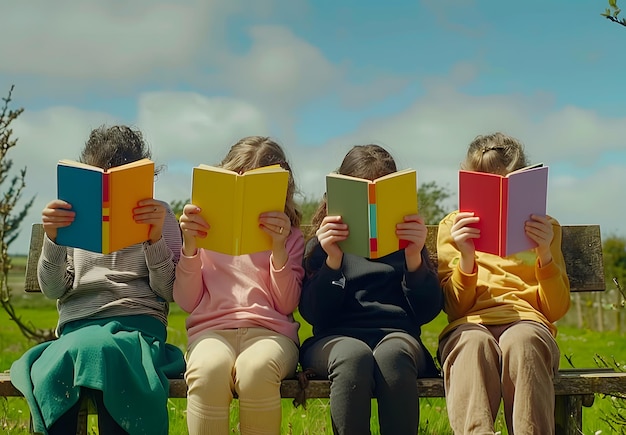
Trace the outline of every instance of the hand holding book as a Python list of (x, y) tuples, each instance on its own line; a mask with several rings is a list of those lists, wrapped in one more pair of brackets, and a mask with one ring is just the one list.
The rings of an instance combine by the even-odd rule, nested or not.
[(428, 231), (423, 218), (416, 214), (405, 216), (403, 222), (396, 224), (396, 233), (398, 238), (407, 242), (406, 246), (404, 250), (407, 268), (410, 273), (416, 270), (422, 265), (422, 258), (421, 253), (426, 241)]
[(526, 222), (525, 229), (526, 235), (537, 244), (536, 250), (540, 263), (542, 267), (548, 264), (552, 261), (552, 253), (550, 248), (554, 233), (553, 225), (547, 217), (533, 214), (530, 220)]
[(76, 213), (71, 208), (71, 204), (62, 200), (56, 199), (46, 204), (42, 212), (42, 220), (43, 228), (48, 238), (52, 241), (56, 243), (59, 228), (63, 228), (71, 225), (75, 218)]
[(343, 257), (343, 251), (339, 244), (347, 239), (349, 235), (348, 225), (344, 224), (341, 216), (325, 216), (316, 234), (318, 240), (320, 245), (327, 255), (326, 263), (328, 267), (334, 270), (338, 270), (340, 269)]
[(210, 228), (210, 226), (200, 214), (202, 209), (192, 204), (186, 204), (180, 217), (179, 222), (183, 238), (183, 244), (182, 248), (184, 256), (190, 256), (195, 255), (197, 248), (197, 244), (196, 240), (205, 238)]
[(286, 241), (291, 231), (291, 223), (289, 217), (282, 211), (263, 212), (259, 217), (259, 226), (265, 233), (269, 235), (272, 241), (272, 255), (271, 260), (275, 269), (280, 269), (288, 262), (288, 253), (286, 249)]
[(149, 227), (148, 237), (147, 241), (151, 244), (156, 243), (162, 236), (162, 231), (166, 212), (165, 207), (162, 202), (152, 198), (148, 198), (139, 201), (136, 208), (133, 211), (133, 217), (135, 222), (140, 225), (148, 225)]

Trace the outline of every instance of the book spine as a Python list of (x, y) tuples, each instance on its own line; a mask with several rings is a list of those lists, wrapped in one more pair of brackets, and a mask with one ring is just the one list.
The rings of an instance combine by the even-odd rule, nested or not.
[(107, 254), (110, 252), (110, 187), (109, 173), (103, 173), (102, 194), (102, 253)]
[(235, 193), (236, 197), (233, 206), (235, 208), (233, 230), (234, 228), (233, 247), (233, 255), (241, 255), (241, 248), (243, 228), (244, 201), (245, 185), (245, 178), (241, 175), (237, 175), (236, 180)]
[(370, 258), (377, 258), (378, 246), (377, 247), (378, 238), (377, 240), (378, 232), (377, 224), (376, 195), (376, 186), (373, 182), (368, 185), (368, 192), (369, 230), (369, 234)]
[(509, 186), (507, 177), (502, 177), (500, 185), (500, 194), (501, 200), (499, 226), (499, 256), (507, 256), (508, 222), (509, 196)]

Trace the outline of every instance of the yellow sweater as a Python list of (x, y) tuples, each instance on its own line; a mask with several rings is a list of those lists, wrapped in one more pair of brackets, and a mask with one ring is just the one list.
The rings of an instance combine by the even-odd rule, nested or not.
[(550, 217), (554, 230), (554, 236), (551, 246), (553, 261), (541, 268), (535, 252), (531, 250), (502, 258), (491, 254), (476, 252), (476, 267), (473, 273), (465, 274), (458, 267), (460, 255), (450, 233), (457, 210), (447, 216), (439, 223), (437, 246), (439, 279), (444, 293), (444, 310), (447, 314), (449, 323), (441, 333), (442, 337), (460, 324), (467, 323), (478, 323), (488, 325), (500, 325), (522, 320), (536, 321), (545, 324), (555, 337), (557, 332), (555, 322), (567, 313), (570, 303), (570, 286), (561, 249), (561, 229), (559, 223)]

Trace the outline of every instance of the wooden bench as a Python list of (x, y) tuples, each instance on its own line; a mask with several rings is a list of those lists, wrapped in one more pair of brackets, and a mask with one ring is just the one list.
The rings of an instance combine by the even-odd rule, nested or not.
[[(555, 379), (556, 427), (556, 434), (580, 434), (582, 427), (582, 406), (592, 406), (595, 394), (626, 393), (626, 374), (604, 369), (563, 369)], [(579, 226), (562, 226), (562, 248), (565, 259), (572, 292), (595, 291), (605, 291), (605, 283), (600, 228), (596, 225), (583, 225)], [(283, 398), (292, 398), (301, 402), (310, 398), (329, 398), (330, 382), (326, 380), (307, 379), (302, 378), (284, 380), (281, 385), (281, 394)], [(40, 292), (35, 271), (43, 242), (43, 230), (41, 224), (34, 224), (31, 233), (31, 241), (25, 277), (25, 291), (30, 292)], [(444, 398), (443, 378), (418, 379), (420, 397)], [(0, 377), (0, 395), (17, 397), (22, 395), (10, 382), (10, 375), (4, 372)], [(183, 379), (170, 379), (170, 398), (186, 398), (187, 388)], [(437, 226), (430, 225), (427, 244), (432, 259), (436, 263), (436, 248)], [(83, 425), (86, 431), (86, 419)]]

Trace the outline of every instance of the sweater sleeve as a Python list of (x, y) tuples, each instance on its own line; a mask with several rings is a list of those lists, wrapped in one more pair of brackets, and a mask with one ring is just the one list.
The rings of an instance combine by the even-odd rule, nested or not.
[(438, 229), (437, 242), (438, 276), (443, 291), (444, 299), (444, 310), (448, 315), (450, 320), (454, 320), (464, 315), (475, 305), (477, 294), (477, 285), (478, 279), (477, 266), (471, 274), (464, 273), (459, 269), (460, 254), (451, 235), (451, 228), (456, 212), (452, 212), (440, 222)]
[(174, 300), (186, 313), (191, 313), (197, 306), (201, 300), (204, 288), (202, 273), (202, 261), (200, 256), (202, 251), (199, 249), (194, 256), (186, 256), (182, 254), (176, 267), (176, 277), (174, 282), (173, 295)]
[(339, 315), (345, 295), (345, 286), (346, 280), (341, 271), (329, 268), (326, 264), (326, 255), (316, 238), (312, 238), (307, 247), (311, 252), (305, 257), (305, 275), (302, 290), (302, 294), (299, 306), (299, 312), (306, 321), (323, 329), (329, 321)]
[(169, 205), (163, 203), (166, 208), (166, 214), (163, 225), (162, 236), (157, 242), (151, 245), (144, 241), (143, 248), (147, 266), (149, 270), (149, 275), (150, 287), (154, 292), (165, 300), (169, 302), (173, 301), (173, 288), (175, 277), (175, 268), (181, 251), (182, 239), (178, 223), (174, 214)]
[(72, 287), (74, 279), (74, 274), (73, 263), (71, 253), (72, 249), (55, 243), (49, 239), (47, 235), (44, 235), (44, 240), (40, 257), (38, 262), (37, 275), (40, 288), (43, 294), (50, 299), (58, 299), (64, 295)]
[(288, 254), (288, 260), (284, 266), (280, 269), (274, 268), (272, 260), (270, 257), (270, 280), (271, 278), (270, 292), (275, 310), (284, 315), (289, 315), (293, 313), (297, 307), (300, 299), (304, 270), (302, 264), (304, 249), (304, 238), (302, 232), (298, 229), (293, 229), (286, 242), (286, 247)]
[(404, 278), (402, 285), (404, 291), (408, 302), (420, 326), (433, 320), (441, 311), (443, 306), (443, 294), (438, 279), (436, 270), (429, 257), (426, 247), (422, 248), (422, 264), (416, 271), (412, 272), (405, 271)]
[(570, 285), (563, 256), (561, 247), (562, 235), (561, 227), (556, 220), (552, 219), (554, 236), (550, 247), (553, 261), (541, 268), (537, 260), (535, 267), (537, 280), (539, 284), (538, 289), (538, 295), (540, 310), (550, 322), (555, 322), (564, 316), (568, 311), (570, 304)]

